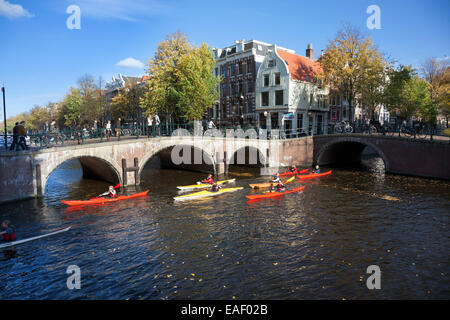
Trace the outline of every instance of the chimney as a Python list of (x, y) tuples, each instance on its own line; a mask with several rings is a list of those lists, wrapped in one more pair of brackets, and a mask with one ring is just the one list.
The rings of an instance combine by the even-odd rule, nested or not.
[(314, 51), (312, 47), (312, 43), (309, 43), (307, 46), (306, 53), (306, 57), (310, 59), (310, 60), (314, 60)]

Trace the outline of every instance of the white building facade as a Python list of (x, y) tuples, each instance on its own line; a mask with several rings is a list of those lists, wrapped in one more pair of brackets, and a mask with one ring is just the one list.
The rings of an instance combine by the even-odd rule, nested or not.
[(314, 60), (312, 47), (309, 43), (306, 57), (286, 51), (274, 45), (269, 48), (264, 60), (258, 70), (255, 87), (256, 115), (258, 126), (264, 129), (280, 129), (289, 137), (305, 134), (307, 135), (322, 134), (326, 132), (328, 120), (328, 88), (322, 87), (315, 82), (315, 77), (321, 70), (319, 63)]

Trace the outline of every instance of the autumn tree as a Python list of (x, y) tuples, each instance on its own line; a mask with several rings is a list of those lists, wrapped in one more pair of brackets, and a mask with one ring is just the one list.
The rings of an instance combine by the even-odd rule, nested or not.
[(433, 104), (437, 106), (439, 113), (447, 120), (447, 125), (450, 117), (450, 109), (449, 105), (450, 93), (450, 68), (448, 60), (441, 60), (430, 58), (425, 61), (419, 68), (422, 75), (429, 85), (430, 96)]
[(163, 42), (159, 43), (156, 51), (154, 57), (149, 60), (149, 68), (148, 72), (150, 77), (146, 84), (146, 92), (142, 101), (142, 105), (147, 115), (157, 113), (164, 114), (169, 118), (192, 120), (198, 120), (203, 116), (207, 108), (211, 108), (218, 95), (217, 90), (219, 79), (214, 76), (214, 59), (210, 48), (205, 44), (195, 47), (191, 46), (187, 40), (186, 36), (178, 32), (167, 37)]
[[(324, 54), (319, 59), (323, 69), (323, 73), (319, 76), (324, 83), (329, 84), (332, 89), (338, 89), (349, 103), (358, 100), (363, 103), (362, 107), (369, 107), (371, 111), (375, 106), (381, 102), (382, 85), (384, 85), (386, 75), (385, 71), (388, 64), (386, 60), (375, 45), (370, 37), (363, 36), (359, 30), (348, 25), (339, 31), (335, 39), (330, 42), (326, 49)], [(354, 106), (350, 106), (350, 119), (354, 118)]]

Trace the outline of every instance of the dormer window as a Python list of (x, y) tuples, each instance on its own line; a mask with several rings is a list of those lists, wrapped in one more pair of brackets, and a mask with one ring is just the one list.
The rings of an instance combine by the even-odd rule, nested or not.
[(269, 59), (268, 64), (269, 69), (270, 67), (274, 67), (276, 64), (275, 60), (270, 60)]

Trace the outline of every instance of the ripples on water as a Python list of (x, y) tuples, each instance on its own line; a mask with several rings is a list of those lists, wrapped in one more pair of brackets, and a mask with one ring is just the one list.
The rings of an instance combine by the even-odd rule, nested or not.
[[(16, 252), (3, 251), (0, 267), (0, 299), (230, 299), (234, 296), (238, 299), (325, 299), (450, 298), (449, 285), (448, 226), (450, 190), (448, 182), (384, 174), (381, 158), (368, 159), (358, 168), (351, 167), (335, 169), (332, 176), (305, 182), (306, 188), (304, 192), (247, 204), (245, 195), (251, 192), (247, 184), (266, 181), (264, 177), (248, 177), (248, 172), (257, 173), (252, 169), (239, 169), (236, 186), (247, 187), (242, 191), (208, 199), (174, 203), (172, 197), (177, 196), (176, 186), (191, 183), (202, 178), (203, 174), (181, 171), (148, 169), (144, 171), (141, 186), (127, 189), (127, 193), (150, 189), (149, 197), (99, 206), (71, 209), (60, 203), (60, 199), (86, 199), (105, 191), (108, 185), (104, 182), (82, 179), (78, 162), (68, 162), (52, 174), (44, 198), (0, 206), (0, 219), (10, 219), (18, 228), (18, 237), (23, 238), (51, 231), (62, 226), (73, 225), (69, 232), (17, 246)], [(379, 265), (382, 272), (382, 290), (367, 290), (365, 283), (367, 276), (365, 270), (371, 264)], [(81, 290), (68, 290), (66, 268), (73, 263), (81, 268)]]

